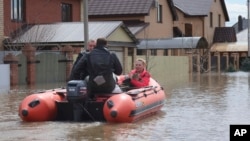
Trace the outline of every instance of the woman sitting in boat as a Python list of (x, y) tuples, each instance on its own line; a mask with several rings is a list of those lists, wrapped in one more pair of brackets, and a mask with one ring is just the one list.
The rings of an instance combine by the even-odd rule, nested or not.
[(130, 85), (133, 87), (139, 88), (144, 87), (149, 85), (150, 78), (151, 76), (149, 72), (147, 71), (146, 70), (146, 63), (144, 59), (140, 58), (138, 58), (135, 63), (135, 68), (129, 72), (128, 79), (124, 81), (128, 81), (124, 83), (127, 83), (129, 80)]

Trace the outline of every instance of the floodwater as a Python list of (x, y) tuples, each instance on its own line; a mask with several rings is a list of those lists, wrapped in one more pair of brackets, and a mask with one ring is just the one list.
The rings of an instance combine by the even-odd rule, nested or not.
[[(34, 90), (39, 89), (21, 88), (12, 90), (7, 94), (0, 94), (0, 121), (1, 135), (0, 140), (8, 141), (24, 140), (28, 141), (35, 140), (45, 140), (96, 141), (135, 141), (133, 140), (151, 141), (229, 141), (229, 128), (231, 124), (250, 124), (250, 73), (239, 72), (233, 73), (223, 73), (219, 74), (215, 73), (198, 75), (194, 75), (187, 78), (181, 79), (162, 80), (166, 93), (166, 103), (160, 112), (153, 116), (135, 123), (123, 123), (119, 124), (100, 122), (83, 123), (69, 122), (31, 122), (33, 123), (22, 122), (18, 116), (18, 107), (22, 99)], [(40, 89), (46, 88), (42, 86)]]

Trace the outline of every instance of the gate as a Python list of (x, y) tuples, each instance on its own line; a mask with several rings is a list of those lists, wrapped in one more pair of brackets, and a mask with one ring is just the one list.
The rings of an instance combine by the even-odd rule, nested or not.
[(66, 60), (66, 57), (59, 52), (53, 52), (49, 51), (51, 52), (37, 52), (36, 59), (36, 84), (47, 83), (51, 83), (66, 82), (66, 62), (61, 60)]
[(25, 85), (28, 83), (26, 82), (27, 76), (27, 59), (25, 55), (23, 54), (19, 54), (17, 57), (19, 58), (18, 65), (18, 84), (21, 85)]

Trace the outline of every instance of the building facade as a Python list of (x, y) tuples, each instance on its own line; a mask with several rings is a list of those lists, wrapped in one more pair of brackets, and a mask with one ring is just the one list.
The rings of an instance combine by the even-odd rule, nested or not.
[[(51, 1), (37, 0), (2, 0), (0, 3), (1, 9), (0, 9), (3, 20), (0, 22), (5, 21), (0, 25), (3, 26), (2, 38), (1, 36), (0, 41), (1, 41), (8, 38), (11, 40), (11, 39), (16, 37), (26, 31), (30, 26), (30, 25), (39, 24), (45, 24), (59, 22), (67, 22), (80, 21), (80, 13), (81, 9), (80, 4), (81, 4), (81, 0), (55, 0)], [(1, 46), (1, 50), (3, 50), (3, 46)]]

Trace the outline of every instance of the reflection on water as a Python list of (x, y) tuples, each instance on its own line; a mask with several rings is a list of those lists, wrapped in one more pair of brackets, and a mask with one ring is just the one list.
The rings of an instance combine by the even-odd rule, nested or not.
[(126, 141), (141, 140), (147, 140), (151, 141), (160, 140), (177, 141), (212, 140), (214, 141), (229, 140), (229, 124), (250, 124), (250, 113), (248, 112), (250, 108), (250, 100), (249, 96), (250, 86), (250, 74), (243, 72), (237, 72), (235, 73), (209, 74), (195, 75), (183, 77), (176, 76), (176, 78), (172, 75), (168, 77), (164, 76), (162, 80), (157, 80), (162, 83), (167, 95), (166, 104), (160, 112), (156, 115), (135, 123), (126, 123), (118, 124), (99, 122), (84, 123), (64, 122), (40, 122), (26, 123), (21, 121), (17, 114), (18, 106), (23, 98), (34, 91), (60, 87), (65, 84), (45, 85), (37, 86), (34, 88), (21, 87), (14, 89), (8, 94), (0, 94), (0, 115), (0, 128), (4, 129), (2, 133), (1, 139), (6, 140), (78, 140), (100, 140), (111, 141), (122, 140)]

